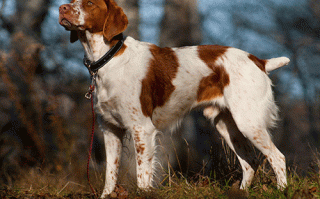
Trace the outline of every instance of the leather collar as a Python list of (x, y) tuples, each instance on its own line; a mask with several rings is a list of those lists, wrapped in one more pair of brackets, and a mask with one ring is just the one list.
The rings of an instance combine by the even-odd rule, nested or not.
[(86, 55), (84, 57), (83, 62), (84, 64), (88, 69), (91, 75), (95, 74), (101, 68), (113, 58), (116, 53), (120, 50), (124, 43), (125, 38), (124, 38), (122, 34), (121, 33), (121, 38), (117, 43), (117, 44), (112, 47), (108, 52), (97, 61), (93, 62), (88, 59)]

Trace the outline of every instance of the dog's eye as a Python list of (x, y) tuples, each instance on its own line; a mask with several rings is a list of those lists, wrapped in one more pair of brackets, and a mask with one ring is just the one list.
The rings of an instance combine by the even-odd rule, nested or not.
[(87, 4), (88, 6), (92, 6), (93, 4), (90, 0)]

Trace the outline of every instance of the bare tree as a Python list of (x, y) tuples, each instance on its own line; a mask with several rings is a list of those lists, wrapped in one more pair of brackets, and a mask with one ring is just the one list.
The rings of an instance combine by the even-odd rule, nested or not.
[(196, 0), (183, 0), (185, 1), (177, 0), (165, 0), (164, 16), (161, 23), (160, 46), (178, 47), (181, 46), (196, 45), (201, 43), (202, 38), (200, 18), (198, 11), (198, 4)]
[[(296, 73), (301, 83), (303, 90), (303, 95), (307, 111), (306, 117), (309, 122), (309, 133), (313, 139), (309, 141), (318, 144), (320, 129), (317, 127), (319, 122), (316, 115), (317, 108), (313, 107), (319, 107), (319, 100), (320, 86), (319, 88), (320, 82), (318, 78), (320, 74), (319, 66), (320, 56), (319, 51), (317, 46), (320, 44), (320, 21), (317, 17), (318, 13), (318, 9), (320, 5), (319, 1), (310, 1), (309, 8), (305, 8), (302, 13), (297, 14), (292, 11), (285, 8), (280, 9), (276, 16), (279, 28), (285, 37), (285, 47), (291, 51), (292, 55), (292, 68)], [(287, 17), (283, 17), (284, 12)]]
[(139, 5), (138, 0), (117, 0), (118, 4), (123, 8), (125, 13), (127, 16), (129, 21), (129, 25), (125, 33), (126, 34), (133, 37), (133, 38), (138, 39), (140, 38), (139, 33), (139, 25), (140, 21), (139, 14)]

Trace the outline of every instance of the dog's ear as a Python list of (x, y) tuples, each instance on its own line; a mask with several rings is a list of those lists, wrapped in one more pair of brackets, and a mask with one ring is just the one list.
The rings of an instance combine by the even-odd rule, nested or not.
[(128, 20), (126, 15), (124, 14), (123, 9), (116, 4), (113, 0), (106, 0), (107, 8), (107, 16), (104, 24), (103, 33), (107, 41), (111, 41), (114, 36), (118, 35), (124, 31), (126, 30), (128, 24)]
[(73, 43), (77, 41), (78, 40), (78, 36), (77, 31), (73, 30), (71, 30), (70, 37), (70, 42)]

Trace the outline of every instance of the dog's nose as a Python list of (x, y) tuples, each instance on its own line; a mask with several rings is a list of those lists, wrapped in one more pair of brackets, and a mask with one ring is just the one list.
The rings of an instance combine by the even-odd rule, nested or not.
[(59, 8), (59, 13), (62, 14), (68, 12), (71, 8), (72, 7), (68, 4), (63, 4), (65, 5), (61, 5)]

